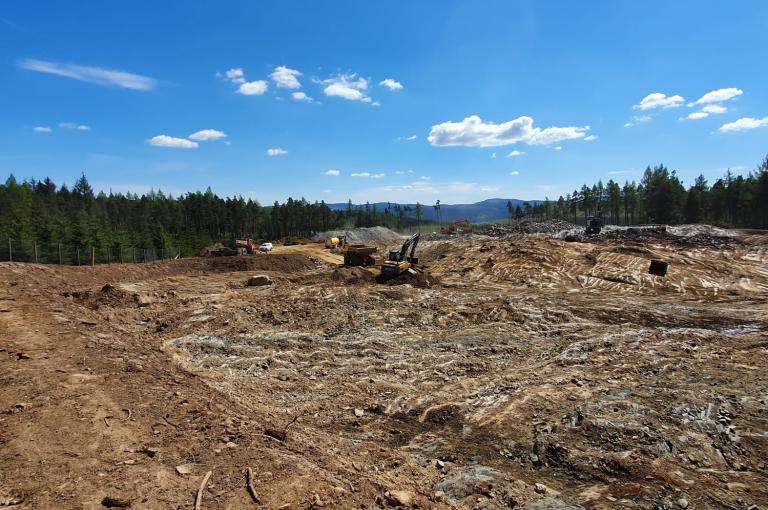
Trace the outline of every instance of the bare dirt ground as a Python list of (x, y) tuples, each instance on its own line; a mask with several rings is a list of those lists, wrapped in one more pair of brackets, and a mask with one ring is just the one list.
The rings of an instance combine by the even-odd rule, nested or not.
[[(768, 260), (764, 233), (741, 233), (725, 244), (694, 236), (688, 240), (620, 237), (569, 242), (538, 233), (501, 239), (477, 236), (422, 243), (419, 253), (429, 270), (428, 285), (378, 285), (361, 270), (338, 269), (341, 258), (315, 245), (280, 247), (269, 255), (76, 268), (3, 263), (0, 272), (0, 508), (191, 508), (204, 474), (213, 472), (202, 495), (202, 508), (610, 508), (768, 508)], [(646, 274), (651, 257), (671, 262), (666, 278)], [(272, 286), (246, 287), (243, 283), (253, 274), (267, 274), (275, 281)], [(252, 469), (258, 504), (248, 495), (243, 472)]]

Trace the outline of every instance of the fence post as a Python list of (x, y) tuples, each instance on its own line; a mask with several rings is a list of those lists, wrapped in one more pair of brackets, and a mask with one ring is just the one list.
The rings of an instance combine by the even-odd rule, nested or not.
[(38, 262), (38, 253), (36, 240), (34, 240), (33, 243), (34, 254), (34, 258), (36, 265)]
[(92, 266), (96, 265), (95, 264), (95, 247), (92, 246)]
[(122, 264), (124, 263), (123, 252), (123, 248), (121, 243), (120, 248), (120, 263)]
[(61, 266), (62, 262), (62, 251), (61, 244), (59, 241), (58, 245), (58, 249), (59, 263)]
[(77, 246), (76, 247), (76, 261), (78, 266), (82, 265), (81, 264), (80, 255), (79, 245)]
[(136, 250), (134, 245), (132, 248), (133, 257), (132, 255), (133, 262), (135, 265), (136, 261)]
[(9, 236), (8, 240), (9, 261), (13, 262), (12, 261), (12, 241), (10, 237)]

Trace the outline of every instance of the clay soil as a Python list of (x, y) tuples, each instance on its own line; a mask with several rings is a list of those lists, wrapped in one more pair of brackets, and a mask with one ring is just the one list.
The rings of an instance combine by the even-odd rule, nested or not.
[[(379, 285), (367, 269), (338, 268), (341, 258), (314, 244), (280, 247), (268, 255), (75, 268), (9, 263), (0, 264), (0, 508), (192, 508), (204, 475), (213, 472), (201, 495), (201, 509), (288, 508), (767, 508), (768, 504), (768, 262), (764, 233), (734, 233), (729, 243), (713, 242), (704, 235), (679, 243), (666, 237), (563, 240), (545, 234), (523, 234), (502, 239), (479, 236), (423, 242), (419, 254), (428, 272), (417, 283)], [(669, 261), (666, 277), (647, 275), (650, 259)], [(244, 283), (254, 274), (268, 274), (273, 285), (248, 288)], [(251, 467), (257, 503), (246, 489), (245, 470)]]

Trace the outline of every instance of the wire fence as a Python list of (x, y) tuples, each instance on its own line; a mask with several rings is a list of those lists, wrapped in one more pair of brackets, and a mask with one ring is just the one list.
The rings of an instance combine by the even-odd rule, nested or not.
[(162, 248), (116, 245), (105, 247), (74, 245), (8, 238), (0, 248), (0, 261), (25, 262), (47, 264), (78, 265), (88, 265), (122, 263), (143, 263), (170, 259), (181, 258), (181, 251), (179, 247), (167, 246)]

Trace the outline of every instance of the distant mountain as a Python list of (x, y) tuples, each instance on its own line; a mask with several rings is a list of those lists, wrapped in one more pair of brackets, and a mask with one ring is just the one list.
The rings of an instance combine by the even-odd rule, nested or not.
[[(441, 219), (444, 223), (466, 218), (475, 223), (499, 221), (508, 219), (507, 202), (511, 201), (513, 207), (523, 206), (524, 200), (512, 199), (493, 198), (470, 204), (441, 204)], [(407, 217), (414, 217), (415, 204), (402, 204), (381, 202), (370, 205), (375, 207), (377, 211), (382, 212), (389, 205), (393, 208), (397, 205), (410, 207), (411, 211), (407, 213)], [(436, 212), (432, 204), (428, 205), (424, 204), (424, 221), (436, 220)], [(346, 210), (347, 203), (332, 203), (327, 205), (333, 210)], [(529, 200), (530, 205), (543, 203), (538, 200)], [(360, 207), (360, 203), (353, 206)], [(393, 209), (391, 214), (395, 214)]]

